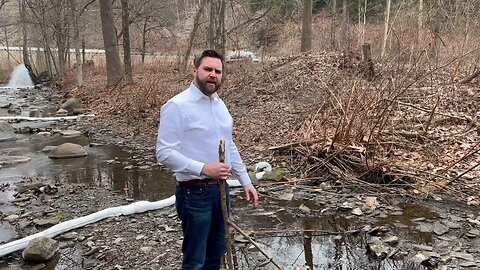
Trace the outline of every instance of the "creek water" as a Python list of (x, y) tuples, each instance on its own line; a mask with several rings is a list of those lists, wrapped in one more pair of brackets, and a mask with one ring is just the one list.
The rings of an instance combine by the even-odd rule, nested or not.
[[(341, 233), (361, 228), (367, 224), (373, 227), (385, 225), (389, 226), (393, 235), (401, 236), (402, 240), (432, 246), (435, 242), (432, 232), (423, 232), (418, 230), (413, 220), (422, 219), (429, 221), (437, 219), (439, 214), (419, 204), (403, 204), (401, 214), (388, 214), (375, 218), (361, 218), (353, 217), (348, 213), (334, 212), (316, 217), (299, 215), (298, 209), (301, 204), (307, 204), (313, 211), (319, 211), (321, 207), (307, 200), (295, 199), (287, 202), (266, 194), (261, 194), (263, 213), (246, 205), (234, 196), (233, 201), (235, 216), (249, 227), (257, 229), (256, 239), (267, 252), (288, 270), (307, 265), (312, 269), (404, 269), (405, 259), (395, 259), (375, 260), (366, 254), (367, 237), (365, 232), (349, 233)], [(38, 179), (45, 181), (67, 183), (90, 184), (103, 187), (120, 193), (127, 187), (132, 198), (138, 200), (160, 200), (171, 196), (175, 189), (175, 181), (171, 172), (155, 164), (153, 154), (149, 157), (138, 157), (115, 145), (99, 145), (84, 136), (67, 138), (59, 135), (47, 136), (33, 134), (17, 134), (17, 140), (0, 142), (0, 155), (26, 156), (30, 158), (28, 162), (5, 166), (0, 169), (0, 185), (7, 183), (13, 185), (25, 179)], [(58, 145), (65, 142), (77, 143), (86, 147), (89, 156), (80, 158), (66, 159), (51, 159), (41, 150), (47, 145)], [(239, 269), (275, 269), (267, 262), (263, 265), (254, 265), (251, 260), (252, 248), (246, 244), (237, 246), (237, 261)], [(0, 211), (7, 214), (15, 212), (15, 207), (10, 203), (13, 198), (13, 191), (4, 191), (0, 197)], [(47, 129), (56, 127), (56, 122), (12, 122), (15, 128), (33, 127)], [(0, 224), (0, 243), (8, 241), (16, 236), (14, 230), (5, 221)], [(10, 91), (0, 91), (0, 103), (11, 102), (21, 106), (25, 99), (12, 97)], [(45, 112), (52, 111), (46, 102), (35, 105)], [(32, 106), (24, 106), (21, 114), (25, 115)], [(69, 269), (60, 263), (56, 269)], [(0, 116), (7, 114), (5, 110), (0, 110)], [(440, 269), (458, 269), (445, 267)], [(278, 231), (272, 233), (273, 228)], [(331, 199), (336, 200), (332, 194)]]

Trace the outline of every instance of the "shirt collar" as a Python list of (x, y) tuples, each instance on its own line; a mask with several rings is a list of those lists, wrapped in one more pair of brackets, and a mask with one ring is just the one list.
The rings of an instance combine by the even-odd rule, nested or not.
[[(203, 98), (207, 99), (211, 99), (209, 97), (199, 90), (197, 86), (193, 83), (190, 84), (189, 90), (193, 97), (195, 101), (197, 101)], [(212, 100), (217, 101), (219, 98), (218, 94), (216, 92), (211, 96), (212, 98)]]

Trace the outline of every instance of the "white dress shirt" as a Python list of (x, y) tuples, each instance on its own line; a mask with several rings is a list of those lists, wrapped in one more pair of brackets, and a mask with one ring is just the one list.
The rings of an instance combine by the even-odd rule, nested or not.
[(158, 161), (174, 171), (177, 181), (206, 178), (200, 174), (204, 164), (220, 161), (218, 150), (220, 140), (225, 140), (225, 163), (229, 166), (230, 170), (244, 186), (251, 182), (232, 137), (233, 120), (224, 103), (215, 92), (210, 98), (204, 94), (192, 83), (187, 89), (172, 98), (162, 106), (156, 146), (156, 156)]

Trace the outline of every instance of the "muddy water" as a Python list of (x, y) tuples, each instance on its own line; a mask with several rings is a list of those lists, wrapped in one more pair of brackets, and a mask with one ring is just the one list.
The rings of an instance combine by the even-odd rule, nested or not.
[[(376, 226), (387, 225), (391, 230), (391, 235), (395, 235), (404, 240), (420, 244), (433, 245), (436, 238), (430, 233), (417, 231), (414, 219), (422, 218), (428, 221), (437, 220), (438, 214), (421, 205), (413, 204), (399, 205), (403, 212), (399, 215), (392, 214), (379, 217), (352, 217), (349, 211), (343, 212), (333, 209), (321, 212), (322, 208), (308, 201), (298, 200), (287, 202), (278, 200), (274, 197), (263, 196), (261, 207), (268, 211), (258, 214), (259, 210), (243, 206), (244, 202), (233, 197), (234, 213), (247, 227), (256, 229), (255, 238), (268, 254), (287, 269), (308, 265), (312, 269), (401, 269), (406, 265), (403, 258), (375, 261), (366, 254), (367, 235), (361, 230), (365, 225)], [(14, 185), (23, 180), (36, 179), (53, 183), (89, 184), (106, 188), (135, 200), (161, 200), (174, 194), (175, 184), (172, 173), (155, 165), (153, 154), (148, 157), (137, 157), (115, 145), (98, 145), (86, 136), (68, 138), (56, 135), (46, 137), (33, 133), (31, 134), (18, 134), (18, 141), (0, 142), (0, 155), (23, 155), (32, 158), (29, 162), (4, 167), (0, 169), (0, 185), (7, 183)], [(49, 159), (48, 154), (41, 151), (45, 146), (61, 144), (65, 142), (71, 142), (86, 146), (88, 157), (69, 159)], [(15, 102), (22, 107), (21, 115), (27, 116), (32, 108), (40, 110), (46, 117), (54, 110), (45, 105), (41, 99), (37, 99), (36, 105), (30, 105), (26, 98), (14, 99), (2, 95), (0, 88), (0, 105), (11, 102)], [(274, 269), (271, 264), (255, 265), (250, 258), (253, 251), (248, 244), (238, 244), (237, 261), (239, 269)], [(0, 197), (0, 211), (7, 214), (15, 212), (15, 208), (11, 203), (14, 191), (4, 191)], [(58, 127), (55, 122), (21, 122), (13, 124), (15, 128), (24, 128), (50, 129)], [(13, 228), (4, 221), (0, 226), (0, 243), (16, 237)], [(299, 205), (304, 203), (318, 215), (305, 217), (297, 212)], [(63, 269), (69, 269), (63, 261), (57, 266)], [(8, 114), (6, 109), (0, 109), (0, 116)], [(8, 266), (0, 265), (0, 269), (8, 269)], [(356, 233), (343, 233), (348, 231), (359, 231)], [(124, 188), (128, 189), (128, 193), (124, 193)], [(268, 213), (269, 209), (274, 212)]]
[[(432, 233), (421, 232), (416, 229), (415, 219), (434, 220), (438, 218), (438, 214), (421, 205), (413, 204), (407, 204), (401, 205), (403, 209), (403, 215), (387, 215), (374, 221), (350, 216), (347, 211), (343, 214), (335, 213), (304, 217), (298, 213), (298, 206), (306, 203), (300, 199), (287, 202), (270, 198), (265, 203), (276, 207), (277, 211), (260, 214), (250, 207), (243, 207), (243, 202), (236, 202), (242, 209), (235, 211), (239, 219), (248, 224), (248, 228), (255, 228), (255, 238), (264, 250), (278, 263), (288, 269), (293, 269), (297, 267), (308, 266), (313, 269), (404, 269), (408, 257), (376, 261), (366, 254), (367, 233), (361, 230), (366, 224), (372, 227), (379, 226), (387, 226), (392, 229), (387, 235), (396, 235), (403, 241), (409, 241), (420, 244), (432, 245), (434, 240)], [(252, 269), (262, 266), (258, 269), (275, 269), (272, 264), (261, 265), (261, 263), (254, 266), (248, 256), (253, 252), (250, 245), (241, 245), (237, 254), (237, 262), (240, 269)], [(308, 205), (313, 211), (321, 210), (318, 206)], [(283, 208), (278, 212), (278, 206)], [(260, 258), (264, 256), (259, 253)]]
[[(39, 179), (54, 183), (60, 182), (90, 184), (106, 187), (118, 192), (123, 192), (126, 186), (129, 191), (129, 198), (140, 200), (157, 200), (165, 198), (173, 194), (175, 183), (171, 172), (164, 171), (158, 166), (149, 166), (141, 167), (143, 160), (139, 158), (135, 158), (129, 153), (114, 145), (102, 146), (90, 146), (90, 140), (83, 136), (68, 138), (57, 135), (49, 137), (34, 134), (29, 136), (22, 135), (20, 140), (2, 143), (0, 154), (15, 155), (24, 155), (32, 158), (29, 162), (18, 164), (14, 166), (7, 166), (1, 170), (0, 182), (15, 182), (25, 179)], [(48, 153), (40, 152), (45, 146), (58, 145), (66, 142), (80, 144), (87, 148), (88, 156), (82, 158), (62, 159), (48, 159)], [(132, 169), (127, 169), (130, 165)]]

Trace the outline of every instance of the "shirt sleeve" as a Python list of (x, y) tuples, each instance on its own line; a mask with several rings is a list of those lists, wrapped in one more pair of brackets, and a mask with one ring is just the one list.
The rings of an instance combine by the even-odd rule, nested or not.
[(245, 166), (241, 158), (237, 147), (233, 141), (234, 140), (231, 140), (229, 146), (230, 144), (230, 159), (231, 171), (238, 179), (242, 185), (243, 186), (245, 186), (251, 183), (251, 180), (249, 176)]
[(168, 101), (161, 109), (156, 148), (156, 155), (158, 162), (163, 164), (176, 173), (185, 173), (200, 176), (204, 163), (194, 160), (183, 155), (179, 152), (181, 141), (184, 133), (185, 117), (182, 113), (179, 105), (172, 101)]

